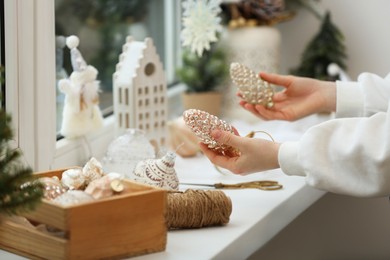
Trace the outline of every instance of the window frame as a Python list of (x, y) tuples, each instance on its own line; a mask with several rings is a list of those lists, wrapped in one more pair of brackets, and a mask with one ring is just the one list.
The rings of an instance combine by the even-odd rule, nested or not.
[(5, 22), (6, 76), (6, 109), (12, 116), (15, 140), (15, 146), (20, 148), (24, 152), (24, 157), (33, 169), (47, 169), (49, 162), (46, 157), (47, 154), (53, 154), (55, 147), (51, 137), (55, 138), (55, 130), (45, 126), (55, 122), (55, 112), (47, 108), (55, 105), (54, 93), (55, 89), (51, 87), (55, 81), (55, 64), (50, 53), (54, 53), (54, 18), (53, 13), (47, 12), (54, 7), (53, 0), (34, 0), (30, 1), (16, 0), (5, 0)]
[[(84, 138), (72, 140), (64, 139), (56, 140), (56, 96), (55, 61), (55, 0), (4, 0), (5, 8), (5, 17), (6, 81), (6, 110), (12, 114), (13, 124), (15, 135), (15, 146), (21, 149), (28, 164), (36, 171), (40, 171), (84, 164), (91, 156), (102, 158), (104, 154), (104, 150), (117, 134), (114, 125), (114, 116), (105, 117), (104, 127), (96, 132)], [(166, 55), (166, 71), (168, 79), (174, 79), (174, 68), (176, 64), (180, 64), (178, 49), (179, 45), (180, 15), (180, 2), (174, 1), (165, 1), (164, 10), (167, 19), (164, 33), (170, 37), (165, 37), (166, 47), (173, 46)], [(176, 96), (180, 93), (176, 90), (168, 91), (168, 97)], [(175, 39), (171, 38), (172, 34)]]

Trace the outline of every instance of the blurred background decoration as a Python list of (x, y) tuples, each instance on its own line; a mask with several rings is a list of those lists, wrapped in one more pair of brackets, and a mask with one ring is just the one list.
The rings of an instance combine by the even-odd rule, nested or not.
[[(69, 50), (64, 47), (62, 37), (66, 37), (70, 35), (77, 35), (82, 43), (80, 50), (88, 64), (93, 64), (99, 72), (98, 79), (101, 83), (100, 106), (105, 116), (111, 114), (113, 110), (112, 85), (112, 76), (114, 72), (118, 57), (122, 50), (122, 46), (127, 36), (131, 35), (135, 40), (143, 40), (147, 37), (153, 37), (157, 50), (164, 62), (165, 58), (164, 21), (164, 12), (160, 11), (164, 9), (164, 1), (154, 0), (55, 0), (55, 31), (57, 39), (56, 47), (57, 69), (57, 80), (65, 77), (71, 73), (72, 69), (69, 56)], [(61, 123), (63, 95), (57, 92), (57, 121)], [(57, 131), (60, 127), (59, 123), (57, 123)]]
[(224, 23), (228, 25), (231, 28), (246, 27), (267, 25), (268, 26), (277, 24), (281, 22), (287, 21), (293, 18), (296, 12), (287, 9), (284, 0), (242, 0), (242, 1), (222, 3), (223, 17)]
[(177, 69), (176, 74), (180, 82), (184, 83), (186, 87), (185, 91), (182, 96), (182, 101), (184, 109), (194, 108), (206, 111), (212, 114), (219, 115), (221, 107), (222, 94), (223, 86), (228, 75), (228, 70), (229, 66), (225, 51), (219, 43), (221, 31), (222, 33), (220, 0), (209, 0), (205, 1), (191, 0), (187, 0), (182, 2), (183, 11), (181, 37), (183, 50), (182, 51), (182, 65)]
[[(316, 34), (308, 44), (303, 53), (301, 59), (301, 63), (298, 67), (291, 70), (291, 74), (299, 76), (309, 77), (324, 80), (334, 81), (342, 79), (341, 76), (346, 69), (346, 61), (347, 56), (346, 51), (346, 47), (344, 44), (344, 37), (340, 30), (332, 23), (330, 12), (327, 12), (323, 18), (322, 16), (322, 21), (319, 32)], [(333, 73), (329, 73), (328, 69), (331, 64), (335, 64), (338, 68), (339, 72)]]
[[(282, 35), (276, 25), (291, 20), (296, 13), (287, 9), (284, 0), (242, 0), (240, 1), (227, 1), (221, 5), (222, 11), (222, 18), (225, 28), (222, 39), (227, 52), (228, 61), (229, 63), (237, 62), (244, 65), (255, 72), (264, 71), (275, 73), (279, 73)], [(257, 122), (258, 118), (247, 112), (238, 105), (236, 93), (238, 88), (228, 81), (223, 99), (223, 116), (231, 119), (240, 118), (250, 122)]]
[(187, 85), (186, 91), (190, 93), (198, 92), (217, 91), (221, 86), (220, 84), (225, 80), (228, 74), (228, 67), (226, 54), (223, 49), (214, 44), (213, 43), (209, 51), (205, 51), (203, 55), (199, 57), (199, 56), (188, 49), (184, 49), (182, 55), (182, 66), (177, 69), (177, 75), (179, 80)]
[[(81, 50), (84, 55), (90, 64), (94, 64), (98, 70), (104, 90), (110, 89), (112, 83), (111, 78), (115, 68), (114, 66), (104, 66), (107, 64), (117, 63), (118, 53), (121, 51), (122, 45), (126, 38), (133, 30), (137, 30), (139, 37), (147, 34), (147, 28), (140, 23), (145, 19), (145, 14), (149, 11), (147, 10), (149, 0), (85, 0), (81, 1), (75, 0), (63, 0), (61, 1), (56, 1), (56, 34), (68, 36), (72, 33), (79, 36), (82, 42), (89, 42), (88, 46)], [(65, 69), (70, 73), (71, 67), (68, 61), (71, 60), (65, 57), (64, 62)], [(88, 41), (84, 41), (83, 38), (91, 37)], [(67, 50), (64, 55), (68, 55)]]

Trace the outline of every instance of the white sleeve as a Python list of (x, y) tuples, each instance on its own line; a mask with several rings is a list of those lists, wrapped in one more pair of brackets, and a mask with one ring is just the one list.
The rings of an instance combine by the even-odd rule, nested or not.
[(345, 82), (337, 81), (336, 117), (349, 117), (370, 116), (377, 112), (383, 111), (383, 112), (387, 111), (390, 98), (390, 74), (383, 78), (371, 73), (363, 73), (358, 78), (358, 82)]
[[(336, 117), (344, 116), (349, 118), (339, 118), (322, 123), (309, 129), (302, 137), (300, 141), (283, 143), (280, 147), (279, 154), (279, 162), (282, 170), (287, 174), (305, 176), (306, 182), (310, 185), (320, 189), (336, 193), (357, 196), (369, 197), (390, 195), (390, 110), (389, 106), (390, 96), (390, 77), (383, 78), (366, 73), (360, 76), (357, 83), (337, 83), (337, 106)], [(351, 117), (353, 116), (370, 116), (368, 117)]]

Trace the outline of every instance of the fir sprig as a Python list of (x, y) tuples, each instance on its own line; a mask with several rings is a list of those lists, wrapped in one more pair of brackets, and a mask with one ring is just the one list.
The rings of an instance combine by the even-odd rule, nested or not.
[(11, 116), (7, 114), (5, 110), (0, 107), (0, 214), (14, 215), (33, 210), (42, 199), (44, 192), (44, 186), (34, 176), (31, 168), (22, 163), (20, 150), (11, 148), (9, 142), (13, 137), (13, 132), (11, 126)]

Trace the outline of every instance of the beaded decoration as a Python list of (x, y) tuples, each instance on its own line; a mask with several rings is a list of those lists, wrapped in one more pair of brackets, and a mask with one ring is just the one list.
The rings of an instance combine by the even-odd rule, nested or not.
[(230, 132), (234, 134), (233, 127), (224, 121), (220, 119), (216, 116), (200, 110), (194, 109), (191, 109), (184, 111), (183, 116), (184, 121), (188, 127), (192, 130), (199, 139), (211, 149), (216, 151), (224, 155), (234, 156), (238, 156), (239, 152), (236, 148), (223, 144), (218, 143), (215, 139), (211, 137), (211, 132), (216, 129)]
[(239, 63), (231, 63), (230, 68), (230, 75), (233, 83), (237, 86), (242, 97), (245, 101), (251, 104), (260, 104), (270, 108), (274, 105), (272, 99), (274, 94), (274, 90), (271, 85), (267, 82), (263, 80), (254, 72), (247, 67)]

